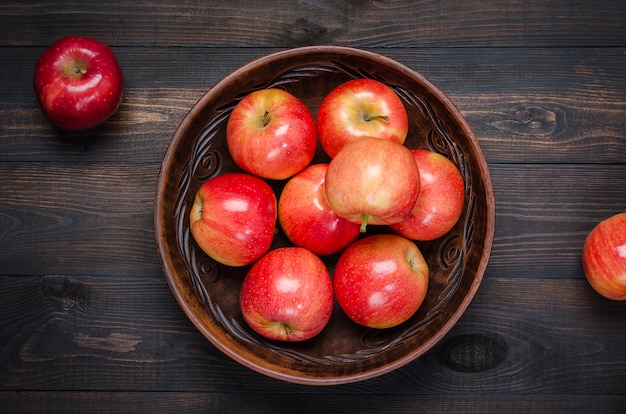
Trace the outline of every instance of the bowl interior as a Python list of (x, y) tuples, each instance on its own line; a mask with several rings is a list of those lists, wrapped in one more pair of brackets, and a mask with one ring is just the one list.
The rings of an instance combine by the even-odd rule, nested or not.
[[(188, 317), (206, 338), (227, 355), (246, 366), (271, 377), (302, 384), (327, 385), (358, 381), (386, 373), (418, 357), (434, 346), (453, 326), (468, 306), (482, 279), (492, 246), (495, 209), (489, 172), (477, 140), (466, 121), (447, 97), (420, 74), (389, 58), (359, 49), (328, 46), (296, 48), (272, 54), (253, 61), (227, 76), (204, 95), (181, 122), (172, 139), (164, 158), (157, 186), (155, 204), (155, 229), (158, 248), (165, 276), (176, 299)], [(240, 285), (249, 267), (231, 268), (214, 262), (199, 249), (189, 231), (189, 214), (196, 192), (203, 182), (216, 174), (239, 170), (230, 157), (226, 146), (225, 129), (229, 114), (240, 99), (252, 91), (269, 87), (283, 88), (302, 100), (314, 116), (324, 96), (340, 83), (359, 77), (375, 78), (392, 87), (404, 102), (410, 121), (406, 147), (429, 149), (446, 155), (460, 170), (465, 182), (465, 203), (462, 215), (456, 226), (446, 235), (434, 241), (417, 243), (427, 260), (430, 268), (430, 285), (424, 304), (412, 318), (398, 327), (385, 330), (368, 329), (351, 322), (337, 306), (328, 325), (317, 337), (301, 343), (285, 343), (266, 340), (247, 327), (240, 313), (238, 300)], [(279, 227), (272, 248), (291, 244)], [(338, 254), (322, 258), (332, 274)], [(385, 226), (368, 226), (368, 234), (389, 231)], [(328, 158), (320, 148), (313, 162), (329, 162)], [(276, 181), (271, 183), (278, 196), (285, 181)]]

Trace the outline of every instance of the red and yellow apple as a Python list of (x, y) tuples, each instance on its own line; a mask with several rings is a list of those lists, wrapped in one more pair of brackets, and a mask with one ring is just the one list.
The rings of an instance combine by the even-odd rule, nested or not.
[(283, 247), (272, 250), (256, 262), (248, 272), (242, 284), (240, 294), (240, 306), (242, 315), (247, 324), (257, 333), (269, 339), (294, 342), (307, 340), (317, 335), (326, 326), (332, 314), (334, 303), (332, 280), (326, 266), (319, 257), (305, 248), (297, 247)]
[(355, 240), (360, 234), (360, 226), (337, 215), (328, 205), (325, 192), (325, 177), (328, 166), (325, 162), (311, 165), (291, 178), (285, 185), (280, 195), (278, 203), (278, 220), (287, 237), (297, 246), (307, 248), (317, 255), (324, 256), (336, 253), (342, 250)]
[(329, 206), (341, 217), (353, 222), (361, 224), (360, 231), (365, 233), (367, 224), (391, 224), (399, 222), (410, 216), (414, 209), (418, 198), (420, 181), (418, 168), (412, 153), (408, 148), (392, 140), (370, 137), (359, 137), (345, 145), (330, 162), (325, 179), (325, 191)]
[(67, 36), (52, 43), (41, 55), (36, 63), (33, 81), (34, 92), (44, 113), (54, 125), (67, 130), (86, 130), (96, 127), (112, 116), (117, 110), (122, 100), (123, 90), (123, 74), (114, 53), (106, 44), (91, 38), (76, 36)]
[(618, 301), (626, 300), (626, 211), (605, 219), (596, 225), (587, 236), (584, 243), (582, 253), (582, 263), (585, 276), (593, 289), (606, 298)]
[(403, 145), (408, 131), (408, 118), (406, 110), (398, 95), (387, 85), (379, 81), (368, 78), (363, 78), (345, 82), (333, 89), (323, 100), (318, 110), (317, 119), (318, 136), (323, 149), (332, 159), (342, 147), (350, 141), (358, 137), (367, 136), (388, 139)]
[(442, 236), (452, 229), (460, 218), (463, 209), (465, 189), (464, 182), (459, 170), (450, 160), (441, 154), (432, 151), (419, 149), (412, 150), (420, 175), (420, 191), (414, 211), (408, 218), (398, 223), (390, 225), (391, 229), (397, 233), (410, 239), (422, 241), (433, 240)]
[(204, 183), (197, 192), (189, 217), (191, 233), (197, 244), (208, 256), (225, 265), (238, 267), (250, 264), (265, 254), (269, 249), (274, 238), (277, 215), (277, 200), (274, 192), (267, 182), (257, 177), (246, 173), (228, 172), (214, 177)]
[(408, 320), (422, 304), (427, 292), (429, 272), (428, 266), (421, 252), (413, 241), (394, 234), (379, 234), (362, 238), (351, 245), (341, 254), (334, 271), (334, 289), (337, 302), (348, 317), (358, 324), (369, 327), (382, 329), (396, 326)]
[(310, 164), (317, 149), (317, 136), (315, 120), (303, 102), (293, 95), (283, 90), (275, 88), (268, 88), (252, 92), (243, 98), (232, 111), (227, 122), (226, 139), (229, 152), (236, 164), (245, 171), (266, 179), (282, 180), (292, 176)]

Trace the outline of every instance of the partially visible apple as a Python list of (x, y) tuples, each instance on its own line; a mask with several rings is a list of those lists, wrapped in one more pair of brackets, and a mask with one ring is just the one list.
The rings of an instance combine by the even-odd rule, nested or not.
[(240, 293), (240, 306), (243, 318), (254, 331), (269, 339), (294, 342), (307, 340), (317, 335), (327, 324), (333, 311), (334, 301), (332, 282), (328, 269), (320, 258), (305, 248), (297, 247), (284, 247), (272, 250), (254, 264), (244, 279)]
[(334, 290), (338, 304), (350, 319), (363, 326), (382, 329), (396, 326), (408, 320), (422, 304), (427, 292), (429, 272), (428, 266), (421, 252), (414, 242), (395, 234), (379, 234), (366, 237), (355, 242), (344, 251), (337, 262), (334, 273)]
[(585, 239), (582, 252), (582, 263), (584, 272), (589, 283), (598, 293), (608, 299), (619, 301), (626, 300), (626, 211), (603, 220), (594, 227)]
[(278, 205), (278, 219), (285, 234), (295, 245), (306, 248), (319, 255), (324, 256), (336, 253), (342, 250), (355, 240), (360, 234), (359, 225), (338, 216), (328, 205), (325, 193), (325, 176), (329, 164), (322, 163), (311, 165), (291, 178), (285, 185), (279, 198)]
[(91, 38), (76, 36), (68, 36), (55, 41), (41, 55), (36, 63), (33, 81), (35, 94), (43, 111), (52, 123), (61, 128), (74, 131), (91, 129), (101, 124), (116, 112), (121, 102), (123, 93), (123, 74), (114, 53), (106, 44)]
[(228, 266), (243, 266), (252, 263), (267, 252), (272, 242), (275, 232), (277, 213), (277, 202), (275, 194), (269, 185), (260, 178), (245, 173), (229, 172), (214, 177), (204, 183), (197, 192), (189, 217), (191, 233), (200, 248), (213, 259)]
[(341, 84), (331, 91), (323, 100), (318, 110), (317, 125), (320, 142), (326, 153), (332, 158), (348, 142), (358, 137), (365, 136), (370, 136), (392, 140), (403, 145), (408, 131), (408, 116), (405, 108), (399, 97), (390, 87), (379, 81), (368, 78), (350, 80)]
[(330, 162), (325, 179), (325, 187), (328, 204), (338, 215), (353, 222), (361, 224), (360, 231), (365, 233), (367, 224), (390, 224), (400, 222), (411, 215), (418, 199), (420, 181), (418, 167), (410, 150), (397, 142), (391, 140), (369, 137), (359, 137), (345, 145)]
[(314, 118), (303, 102), (293, 95), (281, 89), (268, 88), (252, 92), (244, 97), (234, 108), (228, 119), (226, 133), (227, 146), (233, 159), (240, 168), (262, 178), (279, 180), (289, 178), (309, 165), (315, 154), (317, 147), (317, 134)]
[(392, 230), (401, 235), (410, 239), (424, 241), (433, 240), (442, 236), (452, 229), (460, 218), (464, 204), (464, 192), (465, 188), (463, 179), (459, 170), (450, 160), (441, 154), (427, 150), (411, 150), (415, 158), (420, 175), (420, 191), (415, 209), (411, 215), (406, 219), (390, 226)]

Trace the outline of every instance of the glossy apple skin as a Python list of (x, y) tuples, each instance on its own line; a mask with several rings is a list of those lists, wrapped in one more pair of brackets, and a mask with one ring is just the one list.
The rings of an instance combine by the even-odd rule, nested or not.
[(327, 324), (333, 311), (334, 301), (332, 282), (328, 269), (318, 256), (306, 249), (298, 247), (283, 247), (271, 251), (254, 264), (243, 281), (240, 293), (240, 308), (245, 321), (257, 333), (269, 339), (293, 342), (304, 341), (317, 335)]
[(601, 295), (608, 299), (619, 301), (626, 300), (626, 211), (610, 217), (602, 221), (588, 234), (583, 245), (582, 258), (583, 269), (587, 279), (592, 287)]
[(322, 148), (332, 158), (348, 142), (358, 137), (367, 136), (389, 139), (401, 144), (405, 141), (408, 130), (408, 118), (406, 110), (401, 100), (391, 88), (381, 82), (367, 78), (350, 80), (338, 86), (325, 97), (318, 110), (317, 120), (318, 134)]
[(327, 202), (325, 192), (325, 176), (329, 164), (322, 163), (311, 165), (291, 178), (284, 187), (278, 202), (278, 219), (282, 229), (290, 240), (297, 246), (304, 247), (321, 256), (333, 254), (342, 250), (355, 240), (360, 235), (359, 224), (351, 222), (337, 215), (330, 207)]
[(191, 233), (199, 247), (210, 257), (222, 264), (237, 267), (250, 264), (266, 253), (271, 245), (275, 232), (277, 216), (277, 202), (275, 194), (269, 185), (261, 179), (246, 173), (231, 172), (216, 176), (203, 184), (197, 192), (189, 217)]
[(422, 304), (428, 288), (429, 269), (423, 255), (414, 242), (395, 234), (380, 234), (365, 237), (355, 242), (344, 251), (337, 262), (334, 273), (334, 289), (337, 302), (349, 318), (358, 324), (372, 328), (384, 329), (396, 326), (404, 322), (412, 316)]
[(329, 206), (340, 216), (350, 221), (361, 224), (361, 232), (365, 232), (367, 224), (390, 224), (400, 222), (411, 215), (418, 199), (420, 182), (418, 167), (410, 150), (402, 145), (390, 140), (368, 137), (360, 137), (345, 145), (330, 162), (326, 176), (326, 195)]
[(250, 93), (239, 102), (230, 114), (226, 131), (227, 146), (233, 159), (240, 168), (261, 178), (279, 180), (289, 178), (309, 165), (315, 154), (317, 147), (317, 135), (315, 121), (305, 104), (293, 95), (281, 89), (269, 88)]
[(463, 209), (465, 189), (464, 182), (459, 170), (450, 160), (441, 154), (427, 150), (412, 150), (420, 175), (420, 191), (414, 211), (406, 220), (390, 225), (391, 229), (397, 233), (410, 239), (422, 241), (434, 240), (444, 235), (453, 228), (459, 219)]
[(59, 39), (49, 46), (41, 55), (36, 63), (33, 81), (34, 92), (44, 113), (52, 123), (63, 129), (77, 131), (91, 129), (101, 124), (116, 112), (122, 100), (123, 92), (123, 73), (113, 52), (106, 44), (94, 39), (76, 36), (70, 36)]

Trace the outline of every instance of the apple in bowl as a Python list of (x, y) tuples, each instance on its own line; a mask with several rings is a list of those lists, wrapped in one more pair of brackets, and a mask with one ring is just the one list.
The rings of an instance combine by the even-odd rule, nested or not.
[(280, 195), (278, 203), (278, 220), (286, 236), (297, 246), (304, 247), (321, 256), (325, 256), (339, 252), (357, 239), (360, 233), (360, 226), (339, 216), (328, 204), (325, 193), (325, 178), (328, 167), (328, 163), (320, 163), (311, 165), (291, 178), (285, 185)]
[(203, 183), (197, 192), (189, 216), (190, 231), (197, 244), (208, 256), (225, 265), (237, 267), (248, 265), (257, 260), (268, 251), (274, 238), (277, 215), (277, 202), (274, 190), (263, 180), (250, 174), (237, 172), (229, 172), (214, 177)]
[(334, 270), (334, 288), (337, 302), (348, 317), (358, 324), (372, 328), (384, 329), (394, 327), (408, 320), (417, 310), (424, 300), (428, 288), (429, 268), (421, 252), (414, 242), (396, 234), (378, 234), (365, 237), (350, 245), (340, 256)]
[(265, 179), (280, 180), (288, 178), (307, 167), (314, 157), (317, 149), (317, 133), (314, 118), (304, 103), (289, 92), (276, 88), (267, 88), (252, 92), (239, 101), (230, 114), (226, 127), (226, 140), (230, 156), (240, 168), (247, 172)]
[(391, 224), (390, 228), (395, 232), (412, 240), (427, 241), (434, 240), (448, 233), (455, 225), (461, 216), (465, 200), (465, 184), (460, 172), (456, 166), (447, 158), (443, 155), (429, 150), (415, 149), (411, 150), (417, 164), (420, 175), (420, 191), (414, 211), (408, 218), (398, 223)]
[(325, 152), (332, 158), (349, 142), (359, 137), (370, 136), (388, 139), (403, 145), (408, 132), (408, 115), (402, 102), (392, 88), (381, 82), (370, 78), (360, 78), (351, 80), (341, 84), (326, 95), (319, 108), (317, 116), (317, 125), (320, 142)]
[(420, 189), (419, 169), (411, 152), (407, 147), (392, 140), (370, 137), (360, 137), (347, 143), (329, 163), (325, 179), (325, 192), (329, 206), (340, 216), (360, 225), (361, 232), (365, 232), (368, 224), (386, 225), (399, 222), (410, 216), (416, 204)]
[(246, 275), (242, 283), (240, 293), (240, 306), (242, 315), (247, 324), (257, 333), (269, 339), (292, 342), (301, 342), (312, 338), (321, 332), (331, 318), (334, 304), (333, 284), (328, 269), (321, 259), (309, 250), (299, 247), (283, 247), (272, 250), (256, 262)]

